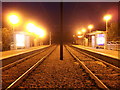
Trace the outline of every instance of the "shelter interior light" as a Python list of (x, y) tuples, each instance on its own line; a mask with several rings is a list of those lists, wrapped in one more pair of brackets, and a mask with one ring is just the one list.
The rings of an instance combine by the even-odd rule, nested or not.
[(96, 39), (97, 45), (104, 45), (105, 43), (105, 38), (104, 34), (97, 34), (97, 38)]
[(16, 46), (25, 46), (25, 35), (23, 34), (16, 34)]

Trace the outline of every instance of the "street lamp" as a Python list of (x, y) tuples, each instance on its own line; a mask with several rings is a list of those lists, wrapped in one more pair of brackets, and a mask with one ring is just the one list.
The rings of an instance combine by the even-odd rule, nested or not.
[[(91, 29), (92, 30), (94, 26), (92, 25), (88, 25), (88, 29), (90, 30), (89, 32), (91, 33)], [(89, 35), (88, 40), (88, 45), (89, 45), (91, 37)]]
[(105, 42), (104, 49), (107, 49), (107, 40), (108, 28), (108, 22), (112, 17), (112, 15), (108, 14), (109, 15), (105, 15), (103, 18), (106, 22), (106, 27), (105, 38)]
[(82, 32), (85, 33), (86, 31), (86, 29), (84, 28), (82, 28)]
[(78, 34), (82, 34), (82, 32), (78, 31)]
[(28, 31), (29, 32), (34, 33), (34, 31), (36, 28), (34, 24), (32, 23), (28, 23), (26, 27)]
[(91, 33), (91, 29), (92, 30), (94, 26), (92, 25), (88, 25), (88, 29), (89, 29)]
[[(18, 23), (20, 21), (17, 15), (13, 14), (8, 17), (8, 18), (10, 22), (11, 24), (12, 22), (12, 26), (13, 38), (13, 42), (15, 42), (14, 37), (14, 25)], [(14, 45), (15, 47), (15, 44)]]

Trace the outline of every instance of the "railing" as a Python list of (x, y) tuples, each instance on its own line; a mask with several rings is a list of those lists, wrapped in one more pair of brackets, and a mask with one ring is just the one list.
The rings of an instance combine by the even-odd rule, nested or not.
[(120, 50), (120, 41), (109, 41), (107, 45), (107, 49), (110, 50), (118, 50), (116, 51)]

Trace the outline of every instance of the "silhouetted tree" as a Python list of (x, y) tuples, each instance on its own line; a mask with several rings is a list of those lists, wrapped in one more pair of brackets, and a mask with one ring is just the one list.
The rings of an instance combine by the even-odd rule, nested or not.
[(10, 50), (10, 45), (12, 41), (13, 37), (12, 31), (6, 28), (2, 28), (2, 49), (3, 51)]
[(109, 27), (108, 30), (108, 41), (118, 41), (118, 23), (116, 22), (112, 22)]

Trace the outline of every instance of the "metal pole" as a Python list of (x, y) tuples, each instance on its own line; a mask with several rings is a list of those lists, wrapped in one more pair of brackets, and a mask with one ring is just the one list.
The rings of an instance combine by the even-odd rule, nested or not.
[(50, 34), (50, 40), (49, 44), (51, 45), (51, 31)]
[(16, 43), (16, 39), (14, 31), (14, 25), (12, 25), (12, 27), (13, 37), (14, 49), (17, 49)]
[(107, 39), (108, 27), (108, 21), (106, 19), (106, 26), (105, 37), (105, 48), (103, 49), (107, 49)]
[(60, 35), (61, 36), (60, 39), (60, 60), (63, 60), (63, 2), (60, 2), (60, 10), (61, 14), (60, 21), (61, 26), (60, 24), (61, 28)]

